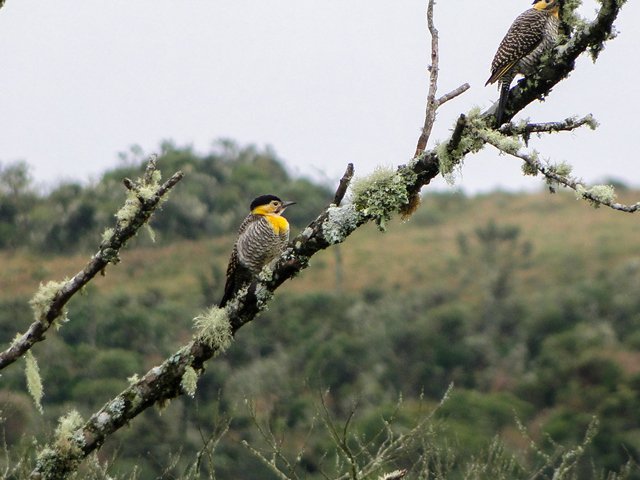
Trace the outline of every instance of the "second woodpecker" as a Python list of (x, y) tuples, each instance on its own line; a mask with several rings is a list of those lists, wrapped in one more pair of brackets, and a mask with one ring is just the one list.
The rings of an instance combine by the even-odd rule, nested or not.
[(559, 0), (535, 0), (532, 7), (517, 17), (500, 44), (491, 65), (491, 75), (487, 81), (485, 86), (499, 81), (500, 97), (496, 114), (497, 125), (501, 125), (512, 79), (518, 74), (527, 75), (535, 70), (543, 53), (555, 45), (558, 37), (559, 19)]
[(286, 208), (296, 202), (283, 201), (275, 195), (261, 195), (252, 201), (249, 214), (240, 225), (237, 238), (232, 251), (227, 270), (224, 294), (219, 306), (223, 308), (241, 287), (249, 283), (259, 274), (263, 267), (278, 257), (283, 251), (289, 241), (289, 223), (282, 215)]

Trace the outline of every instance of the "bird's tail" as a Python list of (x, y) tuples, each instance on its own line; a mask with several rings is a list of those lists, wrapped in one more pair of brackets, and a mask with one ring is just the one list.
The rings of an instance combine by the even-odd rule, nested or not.
[(510, 88), (510, 82), (503, 81), (500, 86), (500, 96), (497, 109), (495, 113), (496, 119), (496, 126), (499, 127), (502, 123), (504, 115), (505, 109), (509, 94)]
[(234, 287), (235, 283), (232, 278), (227, 278), (224, 291), (223, 296), (219, 304), (219, 308), (224, 308), (228, 302), (233, 296), (235, 289)]
[(218, 306), (223, 309), (227, 304), (236, 294), (242, 287), (252, 282), (253, 276), (250, 270), (240, 264), (237, 264), (231, 273), (227, 277), (223, 296)]

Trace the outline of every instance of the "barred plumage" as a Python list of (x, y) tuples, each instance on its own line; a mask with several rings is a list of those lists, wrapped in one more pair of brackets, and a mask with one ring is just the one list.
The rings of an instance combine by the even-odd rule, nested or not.
[(251, 212), (242, 222), (238, 231), (238, 236), (233, 248), (227, 270), (225, 289), (224, 294), (219, 306), (223, 308), (241, 287), (249, 283), (259, 274), (263, 267), (278, 258), (288, 243), (289, 235), (289, 225), (286, 219), (281, 215), (287, 207), (296, 202), (284, 202), (274, 195), (262, 195), (253, 200), (250, 207)]
[(517, 74), (527, 75), (534, 71), (543, 53), (554, 45), (557, 40), (559, 23), (559, 5), (558, 0), (534, 0), (534, 7), (526, 11), (517, 17), (501, 42), (492, 62), (491, 69), (491, 75), (485, 85), (499, 81), (500, 89), (500, 98), (496, 112), (497, 125), (501, 124), (511, 82)]

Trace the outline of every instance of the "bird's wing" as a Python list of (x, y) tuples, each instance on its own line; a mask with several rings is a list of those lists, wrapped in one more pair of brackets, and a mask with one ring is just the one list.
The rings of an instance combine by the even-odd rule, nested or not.
[(247, 270), (241, 263), (238, 252), (238, 243), (242, 238), (247, 239), (245, 233), (248, 227), (257, 220), (255, 215), (251, 214), (244, 219), (239, 228), (238, 233), (238, 237), (232, 251), (227, 268), (226, 275), (226, 280), (224, 292), (222, 299), (219, 304), (220, 307), (224, 307), (247, 277), (250, 278), (250, 274), (245, 270)]
[(532, 8), (519, 15), (513, 23), (505, 36), (501, 42), (492, 62), (491, 71), (492, 73), (485, 85), (491, 84), (503, 77), (518, 61), (525, 57), (535, 49), (542, 41), (544, 37), (545, 23), (547, 20), (547, 14)]

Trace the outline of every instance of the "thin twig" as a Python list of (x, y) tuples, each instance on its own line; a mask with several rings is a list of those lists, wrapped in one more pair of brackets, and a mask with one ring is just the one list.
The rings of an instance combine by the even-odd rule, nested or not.
[(435, 97), (437, 89), (438, 72), (439, 68), (438, 37), (438, 32), (434, 25), (433, 18), (433, 10), (434, 0), (429, 0), (427, 10), (427, 24), (431, 37), (431, 64), (429, 68), (430, 74), (430, 81), (426, 107), (425, 122), (416, 147), (415, 158), (425, 150), (435, 119), (436, 111), (438, 106)]
[(351, 180), (352, 180), (354, 173), (354, 167), (353, 163), (349, 163), (343, 176), (340, 181), (337, 189), (335, 194), (333, 203), (335, 206), (339, 206), (345, 195)]
[(609, 199), (603, 198), (586, 189), (583, 184), (575, 179), (557, 173), (553, 169), (539, 161), (535, 155), (530, 155), (526, 153), (511, 151), (505, 151), (495, 142), (490, 138), (483, 136), (485, 141), (499, 150), (514, 157), (521, 159), (530, 167), (539, 172), (547, 178), (552, 181), (565, 186), (577, 192), (583, 198), (587, 200), (596, 206), (603, 205), (622, 212), (633, 213), (640, 210), (640, 202), (632, 205), (621, 204)]
[(455, 98), (463, 93), (468, 90), (471, 86), (467, 83), (465, 83), (453, 90), (443, 95), (436, 100), (436, 105), (438, 108), (445, 103)]

